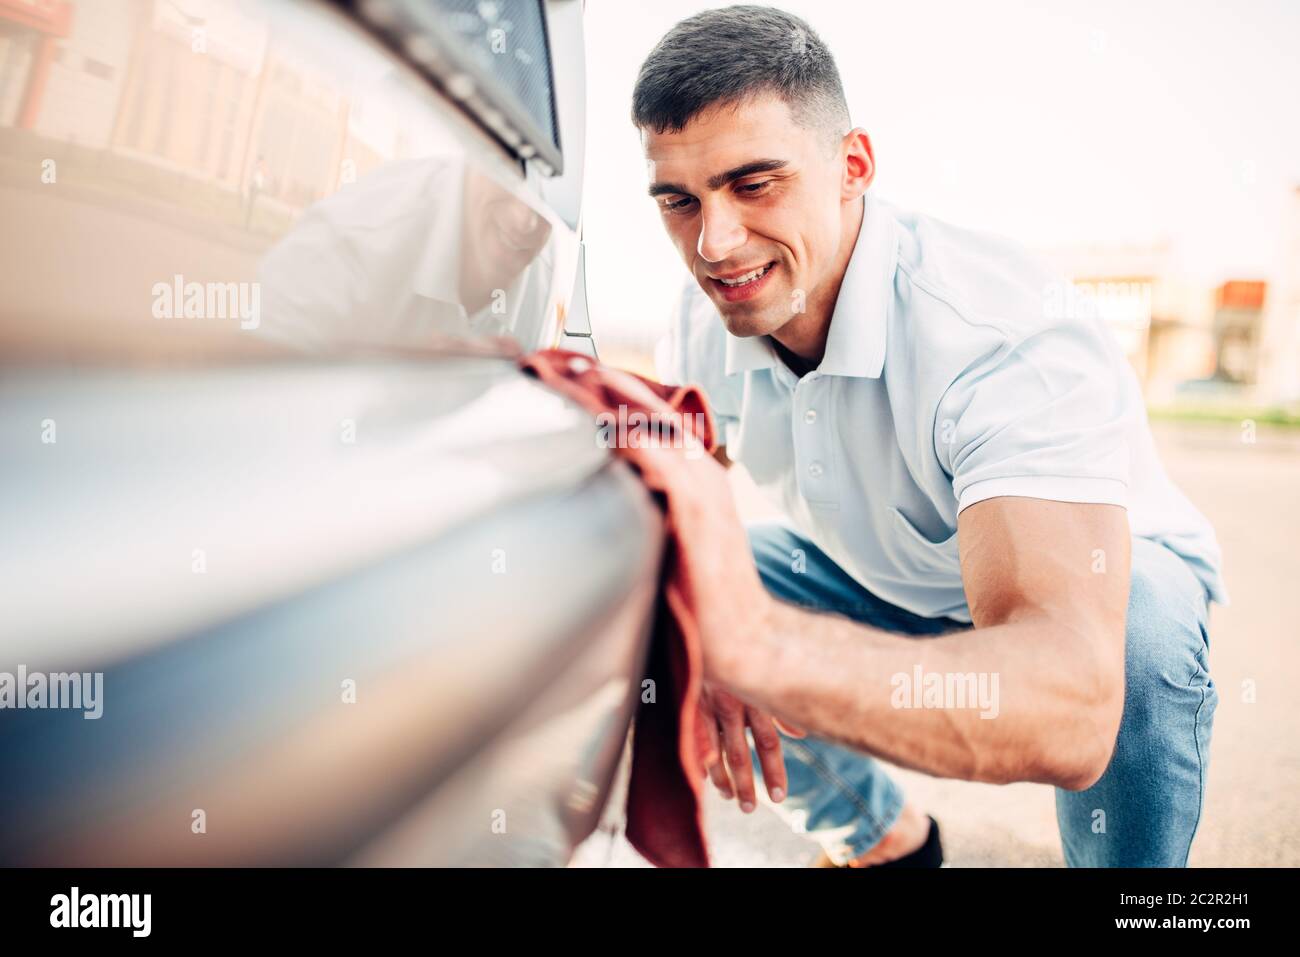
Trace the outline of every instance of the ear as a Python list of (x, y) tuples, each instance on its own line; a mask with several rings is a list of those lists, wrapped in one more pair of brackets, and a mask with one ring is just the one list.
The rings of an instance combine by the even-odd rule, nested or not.
[(847, 202), (857, 199), (869, 188), (876, 172), (873, 150), (868, 134), (862, 128), (855, 128), (844, 136), (841, 149), (843, 158), (842, 200)]

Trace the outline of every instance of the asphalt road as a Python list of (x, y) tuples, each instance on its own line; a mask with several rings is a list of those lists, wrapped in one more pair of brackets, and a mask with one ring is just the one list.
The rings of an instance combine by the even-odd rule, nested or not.
[[(1164, 465), (1175, 482), (1214, 523), (1224, 553), (1225, 575), (1233, 604), (1212, 609), (1210, 667), (1220, 694), (1211, 751), (1208, 794), (1190, 862), (1192, 866), (1300, 866), (1300, 612), (1290, 601), (1300, 590), (1300, 431), (1258, 429), (1255, 443), (1243, 442), (1239, 426), (1155, 424)], [(998, 786), (937, 779), (897, 769), (894, 776), (909, 795), (941, 822), (949, 866), (1063, 866), (1051, 787), (1033, 784)], [(716, 866), (807, 866), (819, 851), (763, 804), (750, 816), (711, 793), (707, 807), (707, 829)], [(601, 829), (578, 850), (575, 866), (647, 866), (620, 836), (622, 794), (613, 794)], [(735, 485), (745, 518), (758, 518), (770, 512), (741, 474)], [(1253, 681), (1254, 701), (1247, 693)]]

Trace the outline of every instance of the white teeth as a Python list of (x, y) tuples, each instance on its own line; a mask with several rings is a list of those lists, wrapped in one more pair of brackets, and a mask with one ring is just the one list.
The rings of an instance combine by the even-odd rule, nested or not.
[(722, 279), (718, 280), (727, 286), (732, 287), (743, 285), (753, 281), (765, 274), (773, 263), (752, 271), (749, 273), (731, 280)]

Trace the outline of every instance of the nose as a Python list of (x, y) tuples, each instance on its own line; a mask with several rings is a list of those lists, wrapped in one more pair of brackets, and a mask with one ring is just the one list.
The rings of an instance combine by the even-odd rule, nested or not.
[(747, 238), (747, 233), (733, 209), (729, 208), (728, 204), (716, 202), (710, 205), (701, 204), (700, 231), (697, 246), (697, 253), (704, 260), (711, 263), (723, 262), (731, 253), (743, 246)]

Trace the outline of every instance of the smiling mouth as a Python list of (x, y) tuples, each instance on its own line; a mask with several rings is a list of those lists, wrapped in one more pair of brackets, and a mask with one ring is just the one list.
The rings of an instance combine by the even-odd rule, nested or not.
[(762, 295), (778, 263), (773, 260), (765, 265), (741, 274), (725, 279), (708, 276), (714, 295), (723, 302), (734, 304), (754, 299)]
[(713, 277), (715, 281), (727, 288), (732, 289), (741, 288), (759, 280), (775, 265), (775, 260), (763, 266), (731, 279), (724, 279)]

